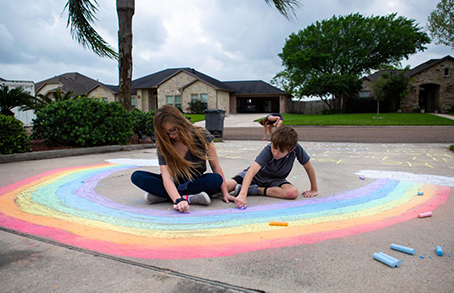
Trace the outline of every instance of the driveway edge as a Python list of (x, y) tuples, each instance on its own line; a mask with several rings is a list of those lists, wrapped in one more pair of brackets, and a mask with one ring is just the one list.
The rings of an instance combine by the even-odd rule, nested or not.
[(36, 152), (20, 153), (4, 155), (0, 155), (0, 164), (14, 162), (34, 160), (38, 160), (58, 158), (64, 157), (85, 155), (101, 153), (114, 152), (127, 151), (143, 149), (151, 148), (155, 148), (155, 144), (140, 144), (138, 145), (116, 145), (104, 146), (85, 148), (81, 148), (58, 150), (42, 151)]

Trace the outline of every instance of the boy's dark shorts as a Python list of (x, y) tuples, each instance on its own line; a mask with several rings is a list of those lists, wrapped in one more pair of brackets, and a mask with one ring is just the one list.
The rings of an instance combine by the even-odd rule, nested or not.
[[(265, 181), (256, 180), (258, 179), (255, 176), (250, 184), (255, 184), (259, 186), (260, 187), (280, 187), (285, 184), (288, 184), (293, 185), (289, 182), (284, 178), (279, 178), (267, 179), (265, 183)], [(236, 181), (238, 185), (239, 184), (242, 184), (245, 175), (247, 171), (248, 170), (244, 170), (233, 177), (232, 179)]]

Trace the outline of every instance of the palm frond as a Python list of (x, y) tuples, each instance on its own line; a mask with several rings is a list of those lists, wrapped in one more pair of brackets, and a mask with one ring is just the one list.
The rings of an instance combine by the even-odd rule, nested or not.
[(97, 20), (95, 15), (98, 10), (97, 8), (98, 4), (96, 0), (90, 1), (92, 0), (68, 0), (63, 11), (68, 10), (68, 15), (67, 28), (69, 25), (72, 37), (74, 39), (84, 47), (89, 49), (99, 56), (117, 60), (118, 58), (118, 53), (114, 51), (112, 47), (98, 34), (91, 24), (96, 20)]
[(293, 16), (296, 20), (296, 11), (300, 6), (299, 0), (265, 0), (266, 3), (270, 6), (274, 5), (277, 10), (288, 20), (292, 20)]

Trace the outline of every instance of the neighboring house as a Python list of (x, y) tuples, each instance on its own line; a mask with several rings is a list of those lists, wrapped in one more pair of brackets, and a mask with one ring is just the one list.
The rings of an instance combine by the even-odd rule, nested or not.
[(82, 95), (86, 95), (91, 98), (98, 98), (104, 101), (110, 102), (117, 101), (116, 92), (118, 92), (117, 87), (109, 85), (106, 85), (98, 81), (76, 72), (71, 73), (67, 73), (36, 83), (36, 95), (41, 94), (45, 96), (52, 97), (52, 95), (59, 87), (62, 93), (73, 92), (75, 96)]
[[(415, 108), (419, 108), (424, 109), (429, 112), (433, 112), (438, 111), (447, 112), (454, 107), (454, 77), (453, 73), (454, 67), (454, 58), (448, 55), (440, 59), (432, 59), (406, 72), (405, 76), (410, 78), (408, 89), (408, 94), (399, 100), (400, 109), (404, 112), (410, 112)], [(393, 70), (382, 70), (363, 78), (363, 89), (359, 94), (360, 98), (366, 98), (371, 97), (371, 83), (380, 78), (384, 73), (388, 73)], [(398, 73), (397, 69), (395, 72)]]
[[(177, 106), (187, 113), (190, 101), (199, 100), (206, 105), (208, 109), (221, 109), (229, 113), (256, 112), (287, 112), (287, 106), (290, 101), (291, 96), (284, 92), (262, 81), (220, 81), (191, 68), (173, 68), (157, 72), (132, 81), (131, 102), (132, 107), (146, 112), (156, 110), (162, 105), (169, 104)], [(49, 95), (59, 87), (63, 92), (72, 91), (77, 95), (85, 94), (89, 97), (99, 98), (109, 101), (118, 101), (118, 86), (107, 85), (78, 73), (68, 73), (37, 83), (37, 94)]]
[[(23, 87), (24, 91), (33, 96), (35, 96), (35, 85), (33, 81), (6, 80), (2, 78), (0, 78), (0, 87), (5, 87), (7, 86), (9, 90), (19, 87)], [(34, 113), (35, 112), (31, 110), (25, 111), (20, 111), (18, 106), (12, 109), (12, 111), (16, 118), (23, 122), (25, 125), (30, 126), (32, 122), (32, 120), (36, 117)]]

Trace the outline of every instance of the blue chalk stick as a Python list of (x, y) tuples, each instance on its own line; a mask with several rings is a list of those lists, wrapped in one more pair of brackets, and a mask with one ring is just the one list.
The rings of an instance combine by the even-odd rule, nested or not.
[(245, 205), (241, 207), (238, 209), (243, 210), (247, 208), (247, 205)]
[(419, 258), (424, 259), (424, 256), (422, 255), (419, 256), (421, 257)]
[(374, 253), (373, 256), (374, 259), (379, 261), (391, 267), (396, 267), (398, 262), (400, 266), (400, 261), (396, 260), (394, 261), (392, 257), (385, 255), (382, 253)]
[(414, 255), (415, 251), (415, 249), (399, 245), (395, 244), (391, 244), (390, 248), (396, 250), (409, 254)]
[(443, 250), (441, 246), (436, 246), (436, 252), (438, 256), (443, 256)]
[(401, 260), (399, 260), (386, 254), (382, 252), (379, 252), (379, 254), (387, 258), (391, 261), (395, 263), (398, 268), (401, 264)]
[(417, 195), (422, 196), (420, 195), (424, 195), (424, 192), (418, 192)]

